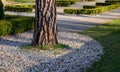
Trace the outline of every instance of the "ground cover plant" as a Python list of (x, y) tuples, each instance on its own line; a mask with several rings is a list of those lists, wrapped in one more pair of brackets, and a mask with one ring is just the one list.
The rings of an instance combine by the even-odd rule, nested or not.
[(112, 21), (107, 23), (94, 28), (89, 29), (79, 33), (82, 34), (88, 35), (96, 40), (101, 43), (104, 47), (104, 54), (99, 62), (95, 63), (92, 68), (92, 69), (89, 70), (89, 72), (120, 72), (120, 53), (119, 55), (120, 51), (120, 18), (118, 19), (116, 19)]

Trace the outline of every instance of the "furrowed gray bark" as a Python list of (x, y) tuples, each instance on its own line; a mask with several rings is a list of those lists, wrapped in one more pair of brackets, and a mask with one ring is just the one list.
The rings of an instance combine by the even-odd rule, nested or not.
[(56, 15), (57, 17), (56, 12), (56, 6), (55, 2), (56, 4), (56, 0), (36, 0), (36, 4), (35, 17), (35, 25), (33, 37), (32, 44), (35, 45), (40, 45), (38, 46), (47, 45), (51, 45), (49, 46), (56, 45), (58, 43), (58, 39), (57, 37), (58, 35), (58, 31), (56, 21)]

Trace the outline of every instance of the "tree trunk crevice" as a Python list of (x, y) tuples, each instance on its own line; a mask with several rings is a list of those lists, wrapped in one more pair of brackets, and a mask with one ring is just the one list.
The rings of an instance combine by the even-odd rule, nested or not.
[(34, 29), (35, 27), (34, 31), (32, 43), (34, 45), (40, 45), (38, 46), (46, 45), (50, 45), (50, 46), (58, 44), (58, 37), (57, 39), (58, 33), (56, 21), (56, 6), (55, 2), (56, 4), (55, 0), (36, 0), (36, 4), (35, 17), (35, 25)]

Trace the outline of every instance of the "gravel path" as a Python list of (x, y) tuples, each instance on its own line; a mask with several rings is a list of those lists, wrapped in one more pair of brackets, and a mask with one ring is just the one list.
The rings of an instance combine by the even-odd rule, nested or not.
[(84, 71), (91, 66), (93, 62), (97, 61), (100, 59), (100, 55), (102, 55), (103, 54), (102, 47), (98, 42), (87, 36), (82, 35), (74, 33), (64, 32), (59, 32), (59, 36), (58, 38), (60, 43), (62, 43), (70, 46), (70, 49), (64, 49), (46, 50), (39, 50), (41, 51), (33, 50), (34, 51), (30, 50), (29, 51), (21, 49), (18, 47), (26, 44), (30, 44), (32, 39), (32, 31), (29, 31), (27, 32), (15, 35), (1, 37), (0, 40), (0, 72), (80, 72)]

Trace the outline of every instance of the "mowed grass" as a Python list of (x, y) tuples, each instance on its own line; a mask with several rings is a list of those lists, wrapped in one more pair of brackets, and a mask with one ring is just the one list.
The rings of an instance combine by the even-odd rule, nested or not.
[(59, 43), (59, 44), (51, 46), (47, 45), (39, 46), (35, 46), (30, 44), (22, 46), (20, 46), (20, 48), (28, 51), (31, 50), (37, 50), (35, 51), (44, 50), (48, 50), (61, 49), (67, 49), (71, 48), (67, 45), (66, 45)]
[[(9, 1), (21, 3), (35, 3), (35, 0), (7, 0), (5, 1)], [(83, 1), (81, 0), (72, 0), (75, 1)], [(56, 0), (58, 1), (60, 0)], [(68, 1), (69, 1), (70, 0), (68, 0)]]
[(88, 35), (96, 40), (101, 43), (104, 47), (104, 54), (99, 62), (96, 63), (92, 66), (94, 67), (87, 72), (120, 72), (120, 18), (118, 19), (117, 19), (103, 25), (93, 28), (92, 28), (88, 30), (83, 31), (85, 32), (80, 32), (80, 34), (83, 34)]
[(34, 0), (6, 0), (9, 1), (22, 3), (34, 3), (36, 1)]

